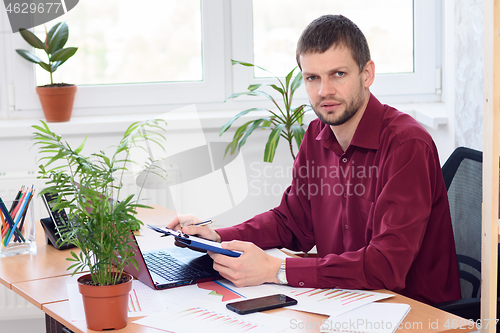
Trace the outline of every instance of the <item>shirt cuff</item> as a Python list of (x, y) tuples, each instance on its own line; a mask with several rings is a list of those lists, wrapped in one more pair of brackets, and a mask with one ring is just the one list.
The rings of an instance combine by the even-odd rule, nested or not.
[(295, 287), (317, 287), (317, 269), (316, 258), (286, 258), (286, 274), (288, 285)]

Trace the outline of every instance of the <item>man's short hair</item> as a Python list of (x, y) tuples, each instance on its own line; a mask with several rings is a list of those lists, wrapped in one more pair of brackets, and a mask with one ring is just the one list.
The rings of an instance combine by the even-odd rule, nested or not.
[(300, 56), (307, 53), (323, 53), (333, 46), (341, 46), (346, 47), (350, 50), (353, 57), (361, 71), (367, 62), (371, 59), (368, 44), (364, 35), (358, 27), (349, 19), (341, 15), (325, 15), (316, 19), (309, 24), (302, 33), (297, 43), (296, 58), (299, 68), (301, 68), (300, 60)]

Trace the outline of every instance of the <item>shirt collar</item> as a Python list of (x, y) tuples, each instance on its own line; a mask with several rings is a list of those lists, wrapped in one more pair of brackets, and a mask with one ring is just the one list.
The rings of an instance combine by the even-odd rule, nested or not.
[[(384, 107), (373, 94), (371, 94), (365, 111), (357, 127), (352, 140), (351, 141), (350, 146), (356, 146), (371, 149), (378, 149), (380, 133), (382, 124), (381, 124), (384, 111)], [(335, 151), (339, 149), (342, 151), (330, 127), (325, 124), (323, 128), (317, 136), (315, 140), (322, 141), (325, 148), (333, 149)]]
[(351, 141), (350, 145), (371, 149), (378, 149), (379, 145), (379, 140), (382, 123), (382, 119), (384, 112), (384, 107), (373, 94), (370, 94), (370, 98), (365, 111), (358, 125)]

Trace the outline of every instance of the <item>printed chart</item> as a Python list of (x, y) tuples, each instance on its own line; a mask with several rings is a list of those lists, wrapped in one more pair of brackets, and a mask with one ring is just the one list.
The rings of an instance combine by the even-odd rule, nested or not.
[(136, 289), (132, 289), (130, 293), (129, 294), (129, 299), (128, 312), (142, 312), (142, 308), (141, 303), (139, 300), (139, 298)]
[(302, 288), (289, 288), (292, 289), (285, 293), (294, 298), (297, 299), (298, 303), (293, 309), (323, 314), (332, 316), (336, 316), (367, 304), (386, 298), (392, 297), (393, 295), (368, 291), (356, 290), (334, 289)]
[(198, 288), (199, 288), (211, 291), (209, 294), (210, 295), (222, 296), (222, 302), (224, 302), (244, 297), (244, 296), (232, 290), (226, 286), (217, 281), (208, 281), (210, 282), (206, 282), (198, 283)]
[(192, 301), (160, 313), (149, 316), (135, 321), (135, 323), (146, 326), (178, 333), (198, 332), (239, 333), (245, 332), (258, 333), (268, 333), (281, 331), (289, 326), (289, 319), (261, 313), (255, 313), (243, 316), (234, 313), (226, 309), (222, 303), (215, 304), (206, 302), (199, 300), (192, 300)]

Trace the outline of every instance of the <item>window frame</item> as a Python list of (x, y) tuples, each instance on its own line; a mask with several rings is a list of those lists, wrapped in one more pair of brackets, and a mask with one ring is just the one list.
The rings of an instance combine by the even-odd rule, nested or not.
[[(270, 83), (272, 79), (254, 79), (252, 68), (230, 65), (230, 59), (253, 62), (252, 0), (201, 0), (203, 81), (199, 82), (157, 83), (89, 86), (79, 86), (75, 101), (73, 116), (93, 116), (147, 113), (151, 114), (164, 112), (186, 104), (198, 104), (201, 112), (226, 110), (265, 104), (264, 98), (243, 96), (227, 103), (223, 102), (231, 93), (245, 91), (250, 84), (263, 83)], [(371, 90), (377, 97), (387, 103), (441, 102), (440, 83), (436, 76), (436, 68), (441, 67), (441, 1), (421, 0), (414, 1), (415, 73), (407, 74), (378, 74)], [(2, 10), (2, 29), (5, 33), (0, 38), (5, 46), (0, 58), (4, 58), (6, 76), (0, 79), (0, 92), (2, 99), (0, 119), (17, 118), (40, 118), (42, 114), (39, 100), (35, 90), (35, 66), (18, 56), (14, 49), (28, 47), (19, 34), (11, 34), (6, 11)], [(295, 102), (300, 103), (308, 102), (305, 90), (302, 86), (295, 95)]]
[[(224, 77), (220, 75), (224, 70), (224, 49), (223, 0), (201, 0), (203, 81), (193, 82), (169, 82), (111, 85), (88, 85), (78, 86), (78, 92), (75, 98), (74, 107), (74, 112), (86, 110), (81, 115), (99, 115), (103, 113), (135, 113), (138, 107), (145, 107), (152, 112), (156, 112), (159, 105), (172, 105), (183, 104), (187, 101), (194, 103), (217, 102), (225, 99)], [(11, 34), (12, 79), (15, 87), (15, 103), (16, 111), (21, 111), (24, 116), (36, 117), (40, 110), (40, 103), (36, 94), (35, 73), (35, 65), (23, 59), (15, 54), (15, 48), (27, 48), (26, 43), (19, 34)]]
[[(438, 88), (436, 80), (436, 68), (439, 68), (441, 51), (437, 44), (439, 39), (435, 36), (441, 33), (441, 28), (437, 23), (437, 14), (441, 1), (427, 0), (413, 1), (414, 11), (414, 52), (415, 56), (414, 65), (415, 73), (389, 74), (376, 74), (375, 82), (370, 89), (377, 97), (390, 99), (400, 102), (404, 101), (409, 102), (430, 102), (441, 101), (440, 96), (436, 92)], [(253, 13), (252, 0), (231, 0), (232, 20), (232, 55), (234, 60), (254, 63), (253, 48), (253, 17), (247, 13)], [(233, 88), (235, 92), (245, 91), (249, 85), (256, 84), (271, 83), (272, 79), (254, 78), (253, 68), (241, 66), (233, 66)], [(308, 99), (304, 88), (297, 90), (296, 99)]]

